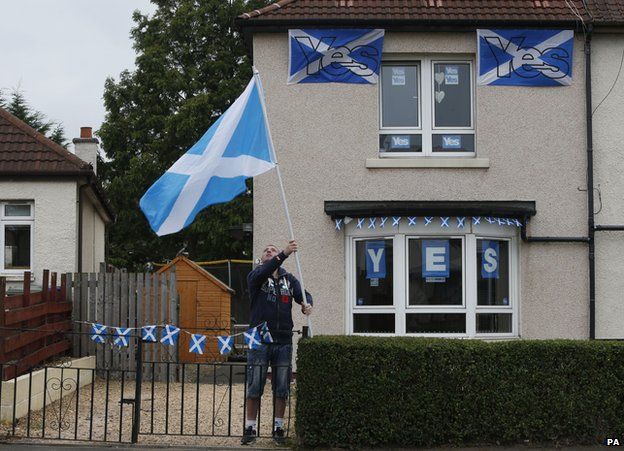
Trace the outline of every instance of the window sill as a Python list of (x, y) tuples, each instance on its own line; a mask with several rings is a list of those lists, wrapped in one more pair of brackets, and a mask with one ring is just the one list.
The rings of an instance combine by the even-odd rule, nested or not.
[[(6, 272), (0, 271), (0, 277), (4, 277), (5, 278), (7, 282), (23, 282), (24, 278), (24, 272), (28, 270), (25, 270), (18, 273), (14, 272)], [(31, 281), (32, 283), (35, 279), (34, 275), (31, 271)]]
[(457, 158), (449, 157), (441, 158), (417, 157), (415, 158), (372, 158), (366, 159), (366, 167), (371, 169), (380, 168), (470, 168), (485, 169), (489, 168), (489, 158)]

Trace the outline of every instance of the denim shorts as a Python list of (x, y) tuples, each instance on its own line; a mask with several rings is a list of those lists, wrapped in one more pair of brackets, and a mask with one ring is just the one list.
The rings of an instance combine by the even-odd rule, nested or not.
[(272, 369), (272, 387), (274, 395), (279, 398), (287, 398), (289, 393), (289, 386), (291, 375), (291, 366), (292, 344), (273, 344), (263, 344), (259, 349), (248, 350), (247, 369), (247, 397), (253, 399), (257, 399), (262, 396), (267, 376), (268, 366), (271, 365)]

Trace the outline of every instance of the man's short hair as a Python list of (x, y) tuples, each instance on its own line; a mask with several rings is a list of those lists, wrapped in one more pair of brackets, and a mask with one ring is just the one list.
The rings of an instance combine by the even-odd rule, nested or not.
[(263, 251), (269, 247), (273, 247), (279, 251), (281, 250), (277, 245), (271, 244), (267, 244), (263, 249)]

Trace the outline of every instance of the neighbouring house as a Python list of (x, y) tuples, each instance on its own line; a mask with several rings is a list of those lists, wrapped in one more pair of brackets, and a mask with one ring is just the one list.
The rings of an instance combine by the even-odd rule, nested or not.
[(6, 277), (10, 285), (17, 286), (25, 271), (30, 271), (33, 283), (40, 285), (43, 269), (59, 272), (93, 272), (99, 270), (99, 264), (105, 261), (106, 227), (113, 220), (113, 213), (99, 185), (96, 177), (98, 140), (92, 137), (91, 127), (81, 128), (81, 137), (73, 140), (76, 155), (49, 139), (0, 107), (0, 276)]
[[(307, 289), (315, 296), (314, 333), (457, 337), (491, 339), (624, 338), (624, 259), (623, 152), (624, 82), (620, 76), (624, 54), (624, 2), (612, 0), (409, 1), (405, 0), (283, 0), (239, 17), (237, 21), (264, 84), (267, 113), (289, 203)], [(540, 87), (478, 84), (478, 29), (515, 30), (570, 30), (571, 84)], [(367, 54), (349, 57), (363, 42), (336, 42), (336, 29), (381, 29), (385, 31), (378, 83), (288, 83), (291, 47), (301, 45), (299, 82), (319, 69), (341, 73), (367, 69)], [(288, 230), (273, 171), (254, 178), (254, 255), (259, 255), (265, 244), (286, 242)], [(523, 68), (558, 45), (545, 42), (543, 48), (524, 47), (521, 40), (500, 41), (502, 64)], [(301, 315), (295, 315), (297, 328), (305, 323)], [(285, 264), (294, 273), (292, 257)]]

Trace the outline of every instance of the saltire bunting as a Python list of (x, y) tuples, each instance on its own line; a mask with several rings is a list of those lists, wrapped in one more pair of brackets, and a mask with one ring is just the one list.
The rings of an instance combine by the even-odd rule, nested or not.
[(416, 217), (408, 217), (408, 226), (415, 226), (416, 224)]
[(365, 218), (358, 218), (356, 228), (361, 229), (362, 229), (363, 224), (365, 220)]
[(261, 338), (257, 328), (258, 327), (254, 327), (243, 333), (246, 345), (251, 349), (258, 349), (261, 345)]
[(107, 326), (95, 323), (94, 322), (91, 326), (91, 333), (90, 337), (94, 342), (99, 343), (104, 343), (106, 338), (107, 332), (106, 333)]
[(382, 228), (386, 227), (385, 226), (386, 221), (387, 223), (388, 217), (381, 217), (380, 219), (380, 223), (379, 227)]
[(377, 84), (379, 76), (384, 35), (384, 29), (293, 29), (289, 30), (289, 69), (288, 84), (307, 83), (333, 83)]
[(162, 337), (160, 341), (162, 343), (170, 346), (175, 345), (179, 336), (180, 330), (179, 328), (173, 325), (166, 325), (162, 332)]
[(572, 83), (573, 52), (574, 30), (522, 29), (477, 29), (478, 75), (477, 84), (482, 85), (505, 86), (545, 86), (549, 87), (566, 86)]
[[(483, 220), (491, 224), (495, 224), (502, 226), (522, 227), (522, 222), (517, 219), (513, 218), (483, 217), (455, 217), (456, 225), (456, 229), (464, 229), (469, 221), (474, 225), (480, 225)], [(363, 229), (366, 219), (368, 219), (368, 229), (374, 229), (378, 226), (380, 228), (384, 228), (389, 218), (390, 217), (370, 217), (368, 218), (358, 218), (356, 228)], [(454, 217), (440, 217), (440, 228), (452, 228), (451, 222)], [(418, 217), (407, 217), (409, 227), (417, 227)], [(423, 222), (426, 227), (432, 224), (436, 217), (430, 216), (425, 216)], [(391, 217), (392, 221), (392, 227), (399, 227), (402, 217)], [(339, 222), (340, 220), (336, 219), (336, 230), (342, 230), (342, 225), (346, 222)]]
[(175, 233), (190, 225), (200, 211), (211, 205), (226, 202), (246, 191), (246, 179), (263, 173), (275, 167), (275, 160), (269, 140), (266, 118), (263, 111), (260, 88), (254, 76), (244, 91), (227, 110), (188, 151), (177, 160), (147, 191), (140, 200), (140, 206), (154, 232), (159, 236)]
[(371, 229), (375, 229), (376, 222), (376, 218), (372, 217), (374, 218), (369, 218), (369, 223), (368, 228)]
[(442, 217), (440, 218), (441, 222), (441, 227), (444, 228), (449, 228), (449, 222), (450, 218), (448, 217)]
[(460, 228), (464, 228), (465, 226), (465, 222), (466, 218), (464, 217), (458, 217), (456, 218), (457, 222), (457, 227)]
[(425, 224), (425, 226), (427, 226), (431, 224), (434, 218), (435, 217), (426, 217), (424, 218)]
[(398, 227), (401, 219), (401, 217), (393, 217), (392, 220), (393, 221), (392, 226), (394, 227)]
[(189, 352), (198, 354), (202, 355), (204, 352), (207, 337), (204, 335), (195, 334), (191, 334), (191, 339), (189, 343)]
[(217, 336), (219, 352), (223, 355), (230, 353), (232, 351), (234, 343), (234, 336)]
[(264, 343), (273, 343), (274, 341), (271, 334), (267, 324), (265, 321), (262, 326), (261, 331), (260, 329), (260, 334)]
[(155, 325), (150, 325), (146, 326), (141, 327), (141, 338), (143, 341), (150, 342), (155, 342), (157, 341), (156, 334), (155, 336), (157, 326)]
[(115, 335), (114, 344), (120, 347), (127, 347), (128, 345), (128, 339), (131, 329), (132, 328), (129, 328), (115, 327)]
[(472, 217), (472, 221), (473, 225), (479, 225), (481, 221), (481, 217)]
[(342, 226), (343, 219), (335, 219), (335, 226), (336, 230), (341, 230), (341, 226)]

